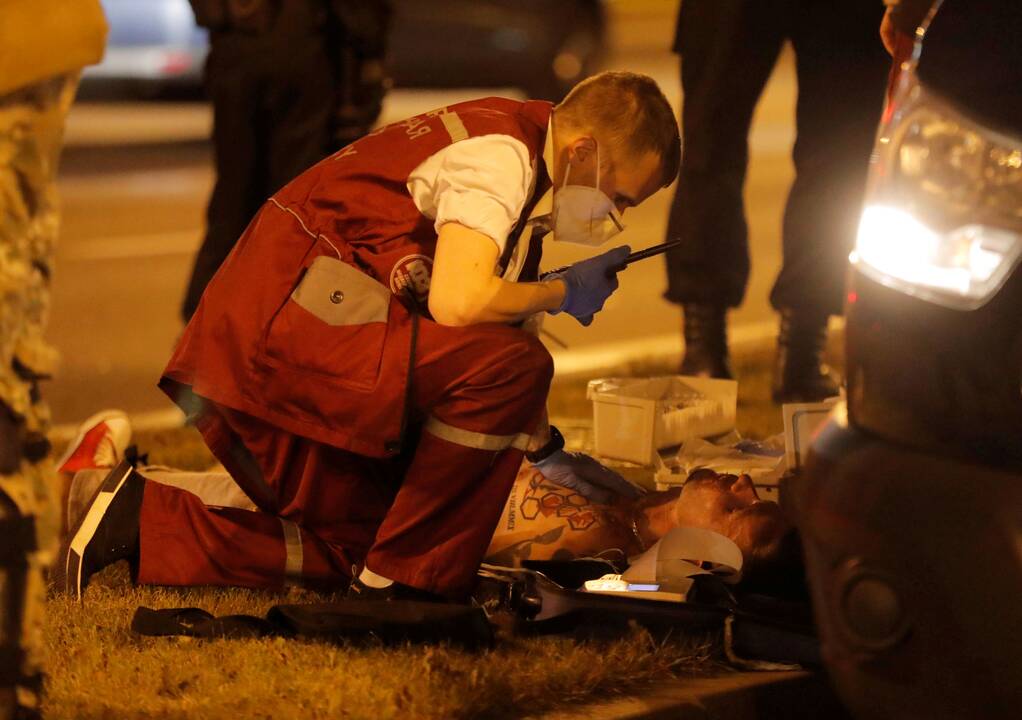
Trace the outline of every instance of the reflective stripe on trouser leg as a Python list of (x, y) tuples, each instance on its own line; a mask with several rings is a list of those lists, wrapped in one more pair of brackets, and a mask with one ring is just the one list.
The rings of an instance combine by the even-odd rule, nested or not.
[(285, 584), (289, 581), (297, 582), (301, 580), (303, 567), (303, 548), (300, 528), (293, 522), (280, 517), (281, 524), (282, 524), (285, 547), (285, 566), (284, 570)]
[(531, 436), (525, 433), (520, 433), (512, 435), (495, 435), (466, 430), (444, 423), (432, 415), (427, 421), (424, 428), (425, 431), (443, 440), (469, 448), (491, 451), (500, 451), (509, 448), (514, 448), (523, 451), (527, 449)]

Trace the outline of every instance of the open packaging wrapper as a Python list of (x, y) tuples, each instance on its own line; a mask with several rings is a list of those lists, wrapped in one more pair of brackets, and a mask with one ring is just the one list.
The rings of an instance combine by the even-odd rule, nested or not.
[(609, 378), (593, 380), (588, 384), (587, 396), (593, 403), (595, 451), (599, 456), (646, 465), (657, 464), (659, 450), (676, 446), (691, 438), (716, 436), (734, 430), (737, 396), (737, 381), (675, 375), (649, 378)]
[(684, 442), (675, 454), (666, 457), (658, 455), (654, 478), (657, 490), (666, 490), (684, 483), (690, 473), (698, 469), (710, 469), (722, 474), (749, 474), (761, 499), (777, 501), (777, 486), (786, 469), (784, 436), (778, 435), (763, 441), (742, 440), (736, 431), (712, 440), (694, 438)]
[(692, 471), (705, 468), (724, 474), (748, 474), (755, 485), (760, 499), (778, 501), (778, 486), (782, 475), (800, 468), (816, 431), (828, 416), (838, 398), (816, 403), (785, 404), (782, 408), (785, 432), (762, 441), (743, 440), (736, 431), (712, 439), (694, 438), (685, 441), (674, 455), (657, 455), (654, 478), (657, 490), (666, 490), (673, 486), (682, 485)]

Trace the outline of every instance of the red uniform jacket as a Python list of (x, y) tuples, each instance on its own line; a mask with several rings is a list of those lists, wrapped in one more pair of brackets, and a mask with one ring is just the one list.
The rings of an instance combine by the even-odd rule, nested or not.
[[(541, 157), (551, 108), (550, 103), (489, 98), (454, 105), (381, 128), (315, 165), (279, 191), (260, 210), (206, 290), (159, 383), (172, 399), (183, 403), (187, 389), (218, 404), (253, 415), (287, 431), (362, 455), (381, 457), (395, 453), (400, 446), (411, 355), (414, 348), (414, 312), (424, 313), (436, 240), (433, 221), (417, 211), (406, 186), (408, 175), (423, 161), (452, 142), (487, 134), (508, 134), (523, 142), (538, 167), (535, 188), (509, 241), (505, 259), (515, 245), (533, 205), (551, 185)], [(521, 277), (535, 280), (539, 259), (539, 243), (533, 243)]]

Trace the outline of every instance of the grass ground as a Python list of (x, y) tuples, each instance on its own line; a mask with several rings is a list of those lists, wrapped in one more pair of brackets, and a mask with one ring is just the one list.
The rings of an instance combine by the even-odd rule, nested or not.
[[(715, 639), (683, 634), (659, 643), (641, 631), (620, 640), (580, 643), (568, 638), (503, 638), (491, 651), (473, 653), (446, 647), (359, 648), (318, 642), (279, 639), (210, 641), (139, 637), (128, 629), (135, 607), (201, 607), (216, 615), (239, 613), (262, 615), (271, 605), (323, 599), (301, 589), (279, 594), (242, 590), (133, 588), (124, 567), (115, 566), (97, 576), (80, 605), (59, 597), (49, 601), (46, 630), (49, 678), (45, 717), (87, 719), (197, 718), (223, 720), (230, 718), (504, 718), (528, 716), (621, 694), (634, 693), (665, 679), (728, 671), (718, 660)], [(738, 425), (743, 435), (762, 438), (781, 431), (780, 409), (770, 401), (767, 356), (747, 357), (735, 366), (740, 382)], [(206, 468), (212, 460), (195, 430), (180, 429), (136, 434), (139, 449), (149, 453), (150, 462), (188, 469)], [(589, 413), (584, 381), (557, 380), (549, 403), (553, 417), (581, 418)], [(670, 368), (639, 364), (621, 373), (638, 375), (671, 372)]]

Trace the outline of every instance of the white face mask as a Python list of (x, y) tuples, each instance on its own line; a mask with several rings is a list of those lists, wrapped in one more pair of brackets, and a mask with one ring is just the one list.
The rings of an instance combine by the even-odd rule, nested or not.
[(572, 243), (595, 247), (601, 245), (622, 231), (624, 227), (612, 200), (599, 189), (600, 170), (599, 165), (599, 145), (597, 144), (596, 156), (597, 168), (596, 186), (569, 185), (570, 163), (566, 169), (564, 181), (561, 187), (554, 191), (552, 217), (552, 233), (555, 241)]

